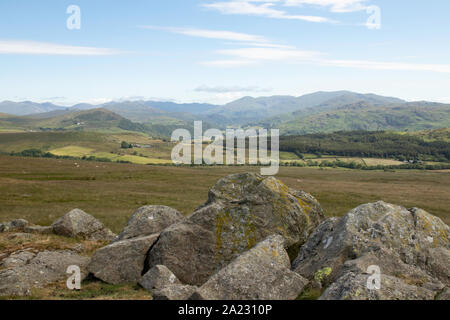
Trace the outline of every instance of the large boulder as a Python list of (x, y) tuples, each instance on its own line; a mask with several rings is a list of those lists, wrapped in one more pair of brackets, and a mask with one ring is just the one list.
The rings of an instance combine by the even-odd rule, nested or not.
[(152, 292), (153, 300), (186, 300), (194, 293), (197, 288), (196, 286), (183, 285), (170, 270), (166, 267), (161, 265), (157, 265), (148, 271), (141, 279), (139, 283), (142, 287)]
[(158, 289), (162, 289), (166, 286), (174, 284), (182, 284), (171, 271), (166, 267), (161, 265), (157, 265), (151, 269), (140, 279), (139, 284), (144, 288), (150, 291), (156, 290)]
[(113, 243), (96, 251), (89, 264), (88, 269), (95, 277), (103, 281), (111, 284), (130, 283), (137, 283), (140, 279), (144, 271), (144, 263), (146, 259), (148, 251), (158, 238), (158, 234), (149, 236), (125, 240)]
[(182, 221), (184, 217), (176, 210), (166, 206), (145, 206), (138, 209), (131, 217), (123, 231), (120, 234), (117, 241), (159, 233), (172, 224)]
[(287, 253), (284, 248), (284, 240), (282, 236), (277, 235), (268, 237), (267, 239), (248, 251), (244, 253), (224, 268), (214, 275), (191, 296), (191, 299), (220, 300), (293, 300), (298, 297), (308, 282), (307, 280), (290, 270), (290, 260)]
[(81, 238), (96, 241), (102, 240), (109, 241), (114, 239), (117, 236), (104, 226), (104, 224), (92, 216), (79, 209), (74, 209), (56, 221), (52, 225), (53, 233), (66, 237)]
[[(402, 207), (382, 202), (363, 205), (349, 212), (345, 217), (328, 219), (317, 228), (303, 247), (293, 265), (293, 271), (327, 288), (322, 299), (432, 299), (450, 284), (450, 256), (449, 227), (439, 219), (420, 209), (408, 210)], [(367, 281), (374, 269), (378, 268), (381, 279), (381, 290), (368, 289)]]
[(2, 262), (5, 269), (0, 270), (0, 296), (23, 296), (31, 294), (31, 289), (42, 287), (47, 284), (63, 280), (68, 278), (67, 267), (74, 265), (80, 267), (82, 274), (82, 280), (87, 274), (86, 269), (89, 259), (88, 257), (81, 256), (71, 251), (44, 251), (36, 254), (29, 252), (21, 252), (13, 254)]
[(265, 177), (252, 173), (232, 175), (220, 180), (210, 191), (208, 201), (184, 221), (170, 226), (162, 232), (160, 238), (149, 254), (149, 268), (159, 265), (165, 265), (184, 283), (194, 285), (202, 285), (211, 275), (220, 270), (241, 254), (251, 248), (271, 234), (276, 233), (282, 236), (285, 240), (285, 245), (291, 257), (295, 258), (300, 247), (319, 223), (325, 219), (321, 207), (314, 197), (304, 192), (291, 189), (278, 180), (272, 177)]

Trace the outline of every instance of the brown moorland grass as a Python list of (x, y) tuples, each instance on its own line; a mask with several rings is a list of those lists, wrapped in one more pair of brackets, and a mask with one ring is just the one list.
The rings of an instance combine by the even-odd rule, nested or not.
[[(159, 204), (174, 207), (186, 215), (206, 201), (209, 188), (215, 184), (217, 180), (231, 173), (252, 171), (259, 172), (257, 167), (187, 167), (153, 166), (52, 159), (8, 157), (0, 155), (0, 221), (7, 221), (16, 218), (23, 218), (37, 224), (47, 225), (74, 208), (79, 208), (97, 217), (115, 232), (120, 232), (135, 209), (141, 206)], [(399, 170), (395, 172), (305, 168), (289, 167), (282, 167), (277, 177), (283, 181), (290, 187), (303, 190), (312, 194), (318, 199), (328, 216), (342, 216), (351, 209), (364, 203), (381, 200), (409, 207), (420, 207), (450, 223), (450, 172)]]

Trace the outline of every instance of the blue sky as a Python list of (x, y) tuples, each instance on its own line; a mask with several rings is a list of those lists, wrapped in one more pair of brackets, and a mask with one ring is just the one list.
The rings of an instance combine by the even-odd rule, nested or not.
[[(450, 2), (446, 0), (421, 1), (389, 0), (117, 0), (39, 0), (1, 0), (0, 8), (0, 100), (22, 100), (45, 101), (68, 105), (79, 102), (99, 103), (111, 100), (130, 99), (153, 99), (192, 102), (224, 103), (244, 96), (293, 95), (297, 96), (316, 91), (346, 90), (395, 96), (409, 100), (426, 100), (450, 102)], [(81, 29), (72, 31), (67, 28), (67, 21), (70, 16), (66, 11), (71, 4), (81, 9)], [(367, 20), (372, 16), (376, 18), (379, 11), (381, 19)]]

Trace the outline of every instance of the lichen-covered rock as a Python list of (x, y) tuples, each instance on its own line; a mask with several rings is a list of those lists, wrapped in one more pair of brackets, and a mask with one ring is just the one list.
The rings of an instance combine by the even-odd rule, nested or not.
[(164, 287), (164, 288), (154, 291), (152, 296), (154, 300), (187, 300), (198, 288), (195, 286), (186, 285), (178, 284), (172, 284)]
[(26, 226), (23, 231), (26, 233), (41, 234), (52, 234), (53, 232), (53, 227), (49, 226), (45, 226), (29, 225), (31, 226)]
[(162, 289), (166, 286), (176, 284), (182, 284), (173, 273), (166, 267), (161, 265), (157, 265), (151, 269), (140, 279), (139, 284), (144, 288), (150, 291)]
[[(449, 284), (449, 266), (450, 256), (449, 227), (439, 219), (419, 209), (408, 210), (402, 207), (382, 202), (378, 202), (361, 206), (351, 211), (342, 219), (332, 218), (320, 224), (305, 244), (293, 264), (293, 270), (305, 277), (316, 281), (329, 288), (323, 298), (330, 299), (336, 298), (355, 299), (354, 292), (359, 291), (361, 298), (374, 299), (410, 299), (433, 298), (444, 286)], [(378, 266), (385, 284), (377, 293), (364, 294), (360, 287), (368, 276), (366, 272), (370, 266)], [(397, 292), (390, 285), (402, 287)], [(353, 278), (355, 283), (348, 283)]]
[(9, 222), (4, 223), (0, 224), (0, 232), (23, 232), (26, 227), (30, 225), (30, 224), (27, 220), (21, 219), (16, 219)]
[(268, 236), (274, 233), (282, 235), (285, 240), (285, 245), (291, 256), (295, 257), (301, 245), (305, 242), (309, 235), (324, 218), (322, 210), (318, 202), (310, 195), (303, 192), (290, 189), (280, 181), (272, 177), (263, 177), (257, 174), (249, 173), (232, 175), (220, 180), (209, 192), (209, 200), (183, 222), (170, 226), (162, 232), (160, 238), (151, 251), (148, 259), (150, 268), (159, 264), (167, 266), (183, 283), (194, 285), (201, 285), (213, 274), (224, 267), (239, 255), (253, 247)]
[(450, 301), (450, 288), (448, 287), (447, 287), (439, 294), (438, 295), (436, 299), (439, 300), (443, 300)]
[(68, 276), (66, 272), (68, 267), (74, 265), (80, 267), (82, 274), (82, 279), (87, 275), (86, 268), (89, 258), (82, 256), (70, 251), (45, 251), (34, 254), (28, 254), (20, 253), (11, 255), (15, 262), (11, 259), (8, 268), (0, 270), (0, 296), (23, 296), (31, 294), (31, 288), (38, 288), (51, 283), (66, 279)]
[(355, 273), (350, 272), (345, 274), (328, 287), (319, 300), (433, 300), (435, 295), (434, 292), (424, 288), (412, 285), (409, 285), (403, 281), (395, 277), (384, 275), (381, 278), (381, 290), (369, 290), (367, 284), (369, 276), (368, 274)]
[(53, 233), (66, 237), (81, 238), (95, 241), (102, 240), (109, 241), (114, 239), (117, 236), (104, 226), (104, 224), (92, 216), (78, 209), (74, 209), (56, 221), (52, 225)]
[(184, 217), (176, 210), (166, 206), (145, 206), (138, 209), (131, 217), (123, 231), (120, 234), (116, 241), (119, 241), (132, 238), (146, 236), (153, 234), (159, 233), (172, 224), (182, 221)]
[(18, 251), (13, 253), (3, 260), (1, 266), (4, 268), (10, 268), (27, 265), (31, 259), (32, 260), (35, 256), (35, 253), (27, 251)]
[(287, 253), (284, 248), (284, 241), (283, 237), (278, 235), (268, 237), (268, 238), (240, 256), (224, 268), (214, 275), (191, 296), (191, 299), (220, 300), (293, 300), (298, 297), (308, 282), (307, 280), (290, 270), (290, 260)]
[(96, 251), (89, 264), (88, 269), (95, 277), (103, 281), (111, 284), (130, 283), (137, 283), (140, 279), (144, 270), (144, 263), (148, 252), (150, 248), (155, 242), (159, 234), (149, 236), (125, 240), (113, 243)]

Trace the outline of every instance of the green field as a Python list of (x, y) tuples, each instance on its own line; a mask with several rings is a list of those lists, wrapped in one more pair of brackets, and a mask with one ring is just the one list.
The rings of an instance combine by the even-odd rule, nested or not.
[[(186, 215), (190, 213), (207, 200), (208, 190), (220, 178), (232, 173), (259, 170), (254, 167), (181, 167), (153, 166), (82, 161), (0, 156), (0, 221), (7, 221), (16, 218), (25, 218), (36, 224), (48, 225), (56, 219), (74, 208), (80, 208), (104, 221), (106, 225), (116, 232), (121, 231), (132, 212), (140, 206), (161, 204), (176, 208)], [(381, 200), (409, 207), (420, 207), (450, 223), (450, 171), (421, 171), (409, 170), (393, 172), (334, 169), (326, 169), (282, 167), (277, 177), (291, 187), (312, 193), (320, 202), (328, 216), (341, 216), (360, 204)]]

